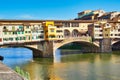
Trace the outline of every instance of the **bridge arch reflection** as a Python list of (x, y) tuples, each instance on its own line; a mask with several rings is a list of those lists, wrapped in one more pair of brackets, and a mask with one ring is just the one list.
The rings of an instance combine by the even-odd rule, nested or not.
[[(42, 57), (43, 52), (40, 50), (32, 46), (28, 45), (13, 45), (9, 46), (1, 46), (4, 48), (11, 48), (9, 47), (18, 48), (24, 48), (28, 49), (32, 51), (33, 58), (40, 56)], [(22, 51), (21, 50), (21, 52), (22, 52)]]

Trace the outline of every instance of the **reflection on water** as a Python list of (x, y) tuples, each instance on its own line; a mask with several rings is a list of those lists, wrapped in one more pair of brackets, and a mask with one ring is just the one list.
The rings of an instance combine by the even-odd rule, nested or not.
[[(36, 59), (32, 60), (32, 56), (30, 59), (31, 54), (27, 54), (31, 52), (25, 50), (25, 52), (21, 49), (23, 52), (21, 53), (27, 55), (27, 57), (23, 56), (22, 57), (21, 59), (20, 56), (17, 60), (17, 58), (13, 58), (7, 62), (7, 60), (3, 62), (6, 63), (8, 65), (10, 65), (12, 67), (18, 65), (20, 65), (22, 69), (23, 69), (30, 73), (31, 79), (32, 80), (120, 80), (120, 52), (115, 52), (114, 54), (108, 53), (110, 54), (96, 54), (92, 53), (84, 54), (73, 54), (65, 55), (61, 56), (60, 54), (60, 50), (57, 51), (55, 55), (56, 56), (54, 60), (50, 58), (38, 59)], [(18, 50), (14, 50), (14, 56), (16, 55)], [(9, 55), (11, 55), (11, 53), (9, 50)], [(1, 50), (0, 51), (0, 53), (3, 53)]]
[(15, 68), (17, 66), (21, 66), (25, 64), (26, 64), (32, 60), (32, 51), (28, 50), (30, 49), (22, 48), (0, 48), (0, 55), (4, 57), (3, 63), (7, 64), (5, 65), (12, 67), (10, 68)]

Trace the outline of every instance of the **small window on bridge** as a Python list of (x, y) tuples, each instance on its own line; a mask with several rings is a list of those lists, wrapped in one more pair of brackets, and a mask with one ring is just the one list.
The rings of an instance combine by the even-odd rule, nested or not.
[(54, 29), (50, 29), (51, 32), (54, 32)]
[(100, 28), (100, 26), (95, 26), (95, 28)]
[(26, 40), (26, 37), (24, 37), (24, 40)]
[(49, 38), (55, 38), (55, 35), (49, 35)]

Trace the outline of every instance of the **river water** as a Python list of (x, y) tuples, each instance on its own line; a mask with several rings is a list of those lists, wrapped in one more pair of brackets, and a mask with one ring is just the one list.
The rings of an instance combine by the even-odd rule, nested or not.
[[(17, 66), (19, 66), (24, 70), (30, 73), (31, 80), (120, 80), (120, 51), (107, 54), (93, 53), (86, 53), (82, 54), (82, 53), (77, 54), (61, 55), (61, 50), (57, 50), (56, 52), (56, 56), (54, 59), (50, 58), (46, 58), (34, 59), (32, 57), (32, 51), (28, 50), (30, 49), (20, 48), (1, 48), (0, 51), (0, 55), (4, 56), (5, 60), (4, 58), (3, 63), (10, 67), (14, 69)], [(70, 51), (65, 51), (68, 52)], [(71, 50), (70, 52), (72, 52)], [(74, 52), (75, 54), (75, 51)]]

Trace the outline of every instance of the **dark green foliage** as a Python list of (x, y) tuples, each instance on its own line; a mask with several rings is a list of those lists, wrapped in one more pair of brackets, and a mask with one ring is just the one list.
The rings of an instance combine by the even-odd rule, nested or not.
[(61, 49), (76, 49), (80, 50), (82, 47), (80, 45), (76, 44), (67, 44), (69, 45), (65, 45), (61, 47), (59, 48)]

